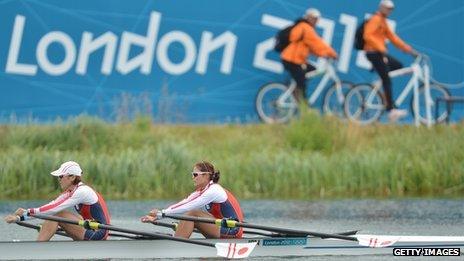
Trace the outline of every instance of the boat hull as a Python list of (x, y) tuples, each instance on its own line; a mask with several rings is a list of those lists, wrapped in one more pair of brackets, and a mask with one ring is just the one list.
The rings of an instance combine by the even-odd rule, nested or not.
[[(105, 241), (61, 241), (39, 242), (28, 241), (6, 242), (0, 242), (0, 259), (4, 260), (25, 259), (95, 259), (118, 258), (200, 258), (216, 257), (216, 252), (215, 248), (165, 240), (109, 240)], [(333, 239), (309, 238), (255, 238), (236, 240), (218, 240), (194, 239), (204, 242), (216, 243), (221, 242), (234, 243), (257, 242), (259, 243), (250, 256), (276, 256), (280, 257), (287, 256), (345, 255), (392, 255), (393, 249), (398, 247), (407, 248), (446, 248), (460, 248), (460, 252), (464, 252), (464, 237), (411, 237), (403, 237), (402, 240), (389, 247), (375, 248), (361, 246), (356, 242)]]

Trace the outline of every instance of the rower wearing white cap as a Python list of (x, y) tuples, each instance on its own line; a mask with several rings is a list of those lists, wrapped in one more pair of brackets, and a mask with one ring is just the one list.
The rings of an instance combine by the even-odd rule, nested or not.
[(395, 6), (392, 0), (380, 0), (379, 7), (377, 13), (372, 16), (366, 23), (364, 29), (363, 38), (365, 42), (364, 47), (367, 59), (371, 62), (374, 69), (379, 75), (382, 81), (382, 85), (385, 93), (386, 109), (388, 113), (389, 120), (393, 122), (402, 117), (407, 115), (406, 111), (394, 107), (392, 95), (392, 84), (388, 72), (402, 68), (402, 64), (397, 60), (387, 53), (386, 40), (390, 40), (394, 45), (403, 51), (415, 55), (417, 52), (402, 40), (388, 27), (387, 18), (393, 10)]
[[(110, 216), (105, 202), (102, 196), (90, 187), (84, 184), (81, 180), (83, 172), (79, 164), (73, 161), (66, 161), (58, 169), (50, 173), (58, 178), (60, 186), (63, 192), (54, 200), (49, 203), (39, 207), (26, 209), (22, 208), (17, 209), (15, 213), (7, 216), (4, 218), (7, 223), (11, 223), (33, 217), (34, 214), (47, 214), (74, 220), (93, 220), (103, 224), (110, 224)], [(59, 223), (47, 220), (42, 225), (38, 236), (37, 241), (48, 241), (55, 233), (59, 226), (71, 237), (75, 240), (103, 240), (107, 238), (108, 234), (108, 230), (100, 230), (86, 229), (82, 227), (63, 223)], [(73, 207), (78, 211), (80, 215), (71, 212), (65, 209)]]

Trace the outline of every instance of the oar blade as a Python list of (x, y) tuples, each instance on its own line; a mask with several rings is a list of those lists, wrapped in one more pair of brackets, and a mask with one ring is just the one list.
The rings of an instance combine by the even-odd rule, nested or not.
[(258, 242), (254, 242), (250, 243), (216, 243), (215, 246), (217, 250), (217, 255), (223, 257), (234, 259), (247, 258), (251, 253), (254, 249), (257, 243)]
[(400, 240), (400, 237), (394, 236), (386, 236), (366, 235), (357, 235), (357, 240), (358, 238), (359, 245), (366, 246), (374, 248), (379, 248), (391, 246)]

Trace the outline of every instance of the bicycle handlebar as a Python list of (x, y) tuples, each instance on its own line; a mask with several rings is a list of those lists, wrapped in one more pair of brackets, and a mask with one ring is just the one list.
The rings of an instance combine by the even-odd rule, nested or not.
[(414, 50), (410, 53), (413, 57), (423, 56), (424, 55)]

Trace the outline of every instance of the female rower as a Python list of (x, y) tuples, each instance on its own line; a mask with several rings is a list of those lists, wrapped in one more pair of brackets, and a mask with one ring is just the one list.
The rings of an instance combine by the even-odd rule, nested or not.
[[(240, 206), (234, 195), (218, 184), (220, 174), (210, 162), (202, 161), (193, 165), (192, 177), (195, 187), (195, 191), (186, 198), (181, 201), (162, 210), (154, 209), (149, 212), (149, 214), (141, 218), (141, 222), (152, 222), (163, 217), (166, 214), (183, 214), (196, 217), (221, 219), (223, 218), (232, 219), (243, 222), (243, 215)], [(180, 221), (175, 233), (175, 237), (189, 238), (195, 227), (207, 238), (241, 238), (243, 233), (243, 229), (238, 227), (233, 228), (219, 227), (214, 224), (210, 224), (190, 221)]]
[[(58, 177), (59, 183), (63, 193), (59, 195), (56, 199), (47, 204), (40, 207), (24, 209), (19, 207), (14, 214), (7, 215), (4, 219), (7, 223), (13, 223), (17, 221), (22, 221), (36, 214), (46, 214), (73, 220), (93, 220), (103, 224), (110, 224), (110, 216), (105, 202), (102, 196), (81, 181), (81, 177), (83, 173), (79, 164), (73, 161), (69, 161), (62, 164), (58, 170), (51, 172), (51, 175)], [(99, 230), (87, 229), (76, 225), (46, 220), (42, 225), (38, 236), (37, 241), (49, 241), (51, 237), (55, 234), (59, 225), (73, 240), (105, 240), (108, 235), (108, 231), (103, 229)], [(65, 209), (73, 206), (80, 215), (75, 214)]]

